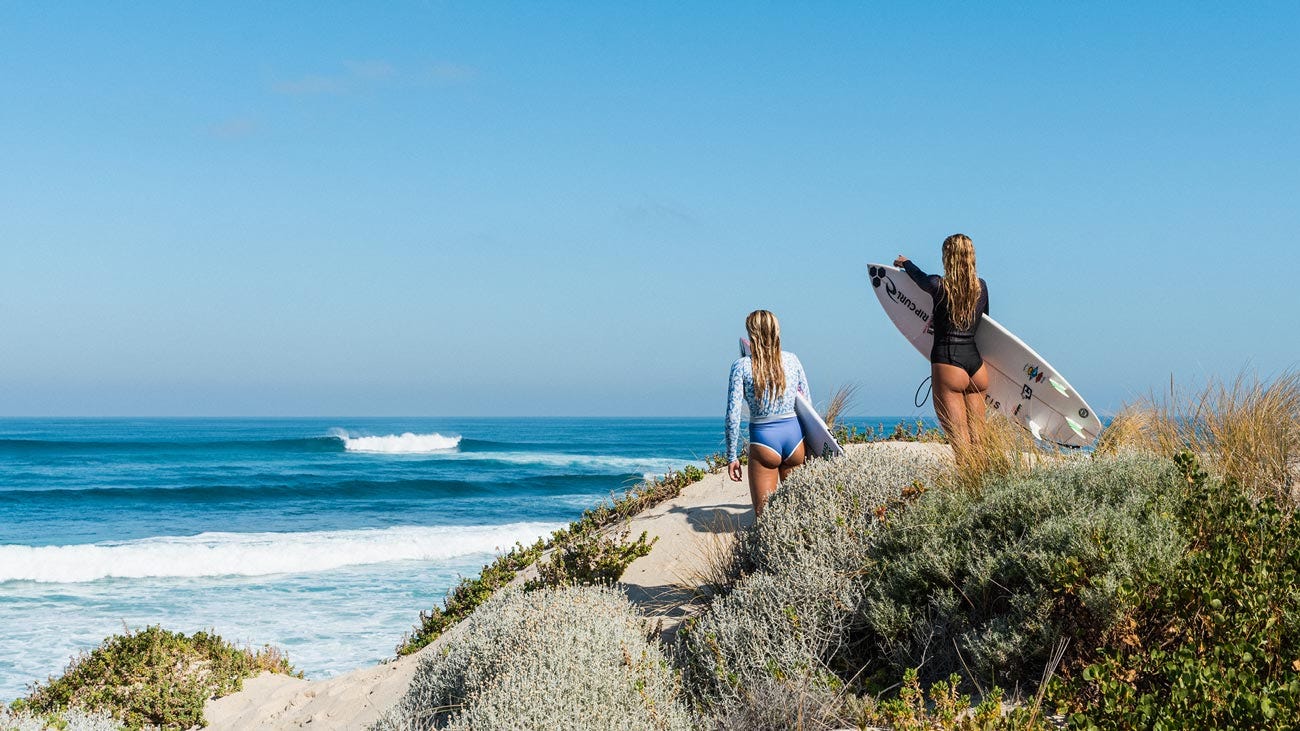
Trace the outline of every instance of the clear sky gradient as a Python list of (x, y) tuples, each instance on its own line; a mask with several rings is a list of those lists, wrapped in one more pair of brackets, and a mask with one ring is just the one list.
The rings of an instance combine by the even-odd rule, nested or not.
[(926, 364), (891, 326), (870, 291), (864, 267), (902, 253), (937, 271), (941, 239), (957, 230), (973, 236), (996, 317), (1045, 356), (1102, 412), (1176, 379), (1191, 384), (1251, 367), (1264, 376), (1297, 366), (1300, 252), (1300, 13), (1294, 3), (1209, 4), (539, 3), (0, 3), (0, 415), (716, 415), (721, 419), (726, 378), (747, 311), (764, 306), (781, 317), (785, 346), (802, 356), (816, 397), (838, 384), (860, 384), (855, 413), (908, 415)]

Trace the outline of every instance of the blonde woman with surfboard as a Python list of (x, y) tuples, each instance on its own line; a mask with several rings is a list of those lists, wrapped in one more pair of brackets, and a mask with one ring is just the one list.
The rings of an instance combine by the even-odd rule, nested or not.
[(750, 442), (748, 450), (749, 486), (756, 517), (761, 515), (768, 499), (790, 470), (804, 462), (806, 451), (795, 405), (797, 393), (810, 400), (808, 381), (797, 355), (781, 350), (779, 322), (772, 312), (757, 309), (745, 319), (751, 353), (736, 360), (731, 367), (725, 423), (729, 479), (739, 482), (743, 477), (739, 457), (741, 403), (746, 401), (750, 411)]
[(972, 445), (980, 443), (985, 425), (985, 395), (989, 386), (989, 375), (975, 342), (975, 334), (981, 322), (981, 315), (990, 313), (987, 283), (977, 275), (973, 242), (968, 236), (958, 233), (945, 238), (942, 246), (943, 276), (928, 275), (900, 253), (893, 265), (903, 268), (917, 285), (932, 296), (934, 303), (932, 324), (934, 337), (931, 353), (933, 398), (936, 415), (953, 448), (958, 461), (962, 461)]

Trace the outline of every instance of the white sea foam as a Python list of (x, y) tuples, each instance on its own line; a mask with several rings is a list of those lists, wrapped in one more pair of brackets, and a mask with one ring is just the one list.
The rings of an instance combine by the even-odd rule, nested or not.
[(461, 436), (445, 436), (438, 433), (420, 434), (409, 432), (398, 435), (352, 437), (343, 429), (333, 429), (329, 434), (343, 440), (346, 451), (356, 452), (392, 454), (423, 454), (449, 451), (456, 449), (461, 440)]
[(520, 522), (488, 526), (395, 527), (391, 528), (289, 533), (204, 533), (193, 536), (165, 536), (121, 542), (51, 546), (0, 545), (0, 582), (27, 581), (46, 583), (76, 583), (111, 578), (251, 576), (320, 572), (349, 566), (411, 560), (434, 561), (509, 548), (517, 541), (528, 543), (560, 527), (557, 523)]
[(574, 469), (602, 474), (613, 473), (641, 473), (647, 477), (661, 475), (671, 470), (678, 470), (693, 462), (688, 460), (645, 457), (629, 457), (530, 452), (483, 452), (465, 453), (456, 453), (453, 458), (465, 460), (482, 459), (522, 465), (539, 465), (553, 468)]

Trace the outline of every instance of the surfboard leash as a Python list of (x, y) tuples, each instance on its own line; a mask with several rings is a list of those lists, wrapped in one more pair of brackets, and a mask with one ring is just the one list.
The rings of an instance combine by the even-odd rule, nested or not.
[[(923, 407), (931, 394), (931, 387), (926, 385), (931, 381), (931, 377), (926, 377), (919, 385), (914, 396), (914, 405), (919, 408)], [(925, 388), (926, 392), (924, 397), (920, 397), (921, 389)]]

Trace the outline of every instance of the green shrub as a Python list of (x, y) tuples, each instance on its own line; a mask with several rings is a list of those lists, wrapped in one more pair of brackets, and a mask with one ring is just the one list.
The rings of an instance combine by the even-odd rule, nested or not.
[(628, 566), (638, 558), (647, 555), (657, 540), (647, 540), (647, 533), (643, 531), (636, 541), (628, 541), (628, 528), (623, 528), (602, 532), (590, 532), (573, 535), (562, 545), (556, 547), (549, 561), (538, 566), (538, 578), (525, 584), (526, 590), (577, 584), (612, 584), (620, 578)]
[(691, 727), (678, 682), (659, 646), (647, 640), (640, 620), (622, 593), (607, 587), (567, 587), (526, 592), (508, 590), (500, 593), (471, 615), (460, 633), (449, 639), (442, 652), (422, 659), (405, 697), (373, 726), (380, 731), (416, 729), (559, 729), (602, 731), (609, 729), (683, 731)]
[(894, 731), (1042, 731), (1056, 727), (1043, 717), (1036, 705), (1003, 707), (1003, 690), (996, 687), (977, 705), (973, 707), (971, 697), (960, 693), (962, 678), (955, 674), (944, 680), (935, 681), (927, 693), (923, 690), (916, 669), (909, 669), (905, 673), (897, 696), (880, 703), (866, 697), (849, 704), (854, 709), (853, 718), (855, 725), (862, 727), (886, 727)]
[(207, 700), (240, 690), (243, 679), (265, 671), (289, 674), (295, 673), (284, 656), (270, 646), (255, 652), (234, 647), (217, 636), (202, 631), (189, 636), (152, 626), (140, 631), (111, 636), (96, 649), (74, 660), (61, 677), (35, 686), (21, 707), (36, 714), (58, 713), (72, 709), (107, 713), (133, 730), (152, 725), (164, 729), (186, 729), (203, 723), (203, 705)]
[(1125, 592), (1139, 607), (1133, 618), (1098, 661), (1068, 688), (1074, 703), (1087, 706), (1071, 718), (1073, 725), (1089, 728), (1150, 728), (1173, 729), (1231, 728), (1294, 729), (1300, 721), (1300, 523), (1290, 511), (1280, 510), (1271, 497), (1255, 505), (1236, 484), (1209, 479), (1188, 454), (1178, 456), (1190, 494), (1176, 517), (1192, 545), (1184, 560), (1153, 582), (1132, 582)]
[(895, 423), (892, 429), (888, 429), (882, 424), (860, 427), (853, 425), (841, 425), (833, 426), (833, 433), (839, 444), (860, 444), (887, 441), (947, 443), (946, 435), (938, 428), (927, 426), (919, 419), (911, 424), (900, 421)]
[(1075, 648), (1094, 648), (1132, 609), (1119, 588), (1127, 581), (1163, 574), (1177, 561), (1185, 545), (1171, 516), (1181, 495), (1180, 478), (1171, 463), (1146, 456), (1115, 459), (1078, 458), (1041, 465), (1027, 473), (988, 478), (979, 493), (956, 490), (930, 490), (904, 509), (891, 510), (871, 555), (873, 579), (858, 609), (878, 654), (899, 670), (921, 666), (923, 678), (940, 679), (955, 671), (1002, 687), (1035, 686), (1056, 644), (1067, 637)]

